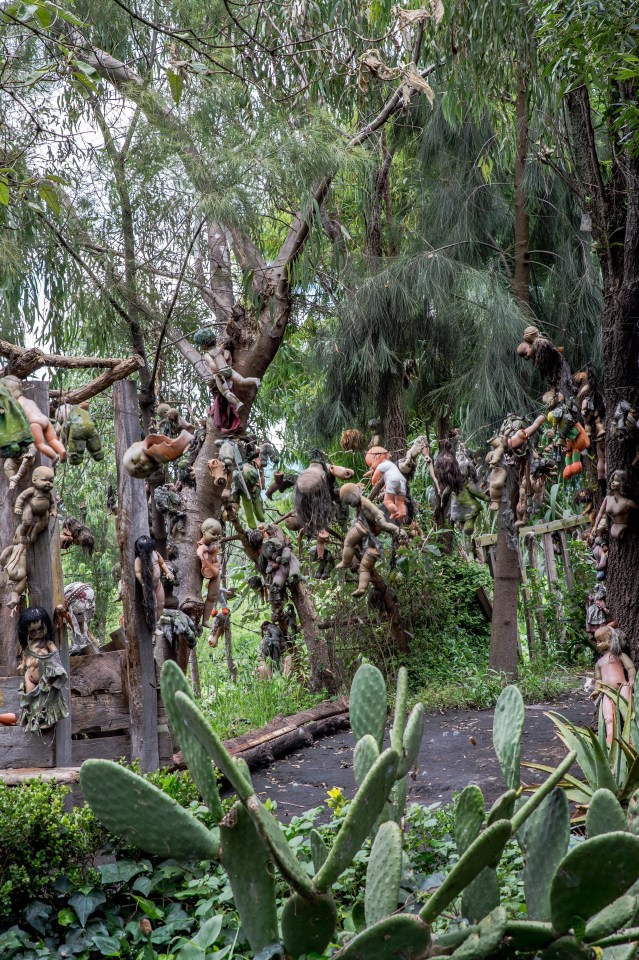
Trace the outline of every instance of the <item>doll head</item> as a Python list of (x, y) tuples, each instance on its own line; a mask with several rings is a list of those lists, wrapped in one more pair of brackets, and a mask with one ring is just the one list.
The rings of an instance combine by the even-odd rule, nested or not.
[(594, 637), (598, 651), (603, 652), (608, 651), (615, 656), (619, 656), (623, 653), (623, 649), (625, 645), (625, 635), (623, 631), (610, 625), (605, 625), (595, 631)]
[(628, 479), (628, 475), (626, 471), (622, 470), (615, 470), (610, 477), (608, 484), (608, 491), (610, 492), (619, 494), (623, 496), (627, 496)]
[(202, 537), (205, 543), (209, 544), (218, 539), (222, 532), (222, 527), (219, 521), (213, 518), (208, 518), (202, 523), (201, 528)]
[(348, 506), (356, 508), (360, 506), (362, 495), (362, 491), (358, 484), (351, 483), (345, 483), (340, 487), (339, 495), (341, 502)]
[(200, 328), (194, 335), (193, 340), (196, 346), (200, 349), (209, 349), (217, 344), (217, 339), (215, 334), (210, 328)]
[(18, 639), (23, 652), (27, 647), (32, 649), (53, 641), (53, 630), (51, 620), (47, 611), (43, 607), (33, 606), (23, 611), (18, 620)]
[(384, 447), (378, 446), (372, 446), (367, 452), (365, 456), (365, 461), (368, 466), (372, 468), (375, 468), (382, 462), (389, 459), (389, 453)]
[(34, 487), (38, 490), (45, 493), (50, 493), (54, 486), (55, 474), (52, 468), (42, 466), (37, 468), (32, 472), (31, 481)]

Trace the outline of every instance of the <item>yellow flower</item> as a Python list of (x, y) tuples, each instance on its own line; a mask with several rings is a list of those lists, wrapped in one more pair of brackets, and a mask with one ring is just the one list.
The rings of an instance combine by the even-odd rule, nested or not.
[(327, 792), (329, 797), (330, 797), (334, 800), (336, 800), (342, 796), (342, 792), (340, 788), (334, 787)]

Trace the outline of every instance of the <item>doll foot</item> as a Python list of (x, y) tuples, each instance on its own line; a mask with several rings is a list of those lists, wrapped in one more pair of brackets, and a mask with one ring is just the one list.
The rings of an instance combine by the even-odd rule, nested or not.
[(353, 592), (352, 596), (355, 597), (361, 596), (365, 594), (366, 593), (366, 589), (359, 588)]

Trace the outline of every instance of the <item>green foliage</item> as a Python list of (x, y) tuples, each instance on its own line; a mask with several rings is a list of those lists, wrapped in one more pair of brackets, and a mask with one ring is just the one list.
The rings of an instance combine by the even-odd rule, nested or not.
[(49, 894), (61, 883), (78, 887), (91, 878), (94, 859), (104, 842), (106, 835), (88, 807), (65, 811), (65, 798), (70, 790), (35, 778), (12, 789), (0, 783), (0, 917), (13, 917), (31, 902)]
[[(639, 695), (635, 689), (630, 710), (618, 692), (609, 688), (610, 699), (616, 700), (615, 735), (611, 744), (606, 743), (602, 710), (599, 719), (599, 736), (589, 729), (578, 726), (556, 712), (546, 714), (556, 726), (559, 737), (568, 749), (576, 751), (576, 761), (586, 780), (568, 774), (562, 784), (569, 798), (581, 808), (581, 820), (586, 817), (586, 810), (597, 795), (599, 804), (607, 803), (600, 791), (608, 792), (625, 806), (639, 785), (639, 753), (637, 747)], [(526, 764), (538, 770), (546, 771), (550, 769), (546, 764)], [(612, 825), (619, 818), (609, 811), (608, 823)], [(604, 832), (599, 824), (595, 832)], [(601, 818), (597, 817), (598, 824)]]

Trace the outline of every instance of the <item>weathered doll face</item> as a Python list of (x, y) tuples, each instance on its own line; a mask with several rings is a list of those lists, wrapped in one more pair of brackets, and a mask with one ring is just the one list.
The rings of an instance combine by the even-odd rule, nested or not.
[(54, 472), (50, 468), (42, 467), (35, 470), (32, 475), (32, 484), (37, 490), (43, 493), (49, 493), (52, 491), (54, 484)]
[(609, 490), (616, 493), (621, 491), (621, 478), (618, 472), (614, 472), (609, 482)]
[(46, 627), (42, 620), (38, 620), (28, 624), (27, 629), (27, 644), (29, 648), (34, 648), (46, 644), (48, 639)]

